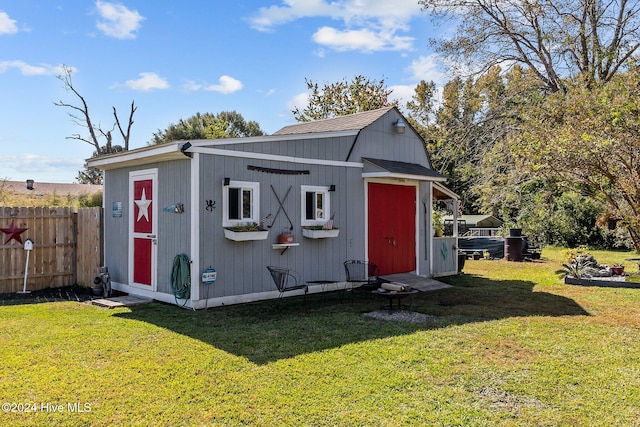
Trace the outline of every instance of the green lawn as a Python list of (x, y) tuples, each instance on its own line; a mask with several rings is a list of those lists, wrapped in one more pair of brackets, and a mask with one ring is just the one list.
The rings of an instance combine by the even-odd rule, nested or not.
[[(0, 306), (0, 401), (18, 412), (8, 412), (3, 404), (0, 425), (262, 425), (329, 425), (587, 426), (640, 425), (640, 289), (583, 287), (564, 285), (561, 278), (562, 249), (545, 249), (541, 262), (467, 261), (464, 275), (443, 279), (456, 287), (420, 295), (414, 301), (413, 310), (436, 316), (424, 324), (386, 323), (361, 315), (379, 308), (379, 302), (368, 294), (311, 296), (306, 306), (297, 298), (194, 312), (158, 303), (125, 309), (108, 310), (80, 303), (62, 302)], [(633, 254), (620, 252), (595, 252), (596, 258), (609, 264), (621, 260), (630, 271), (638, 266), (624, 260)]]

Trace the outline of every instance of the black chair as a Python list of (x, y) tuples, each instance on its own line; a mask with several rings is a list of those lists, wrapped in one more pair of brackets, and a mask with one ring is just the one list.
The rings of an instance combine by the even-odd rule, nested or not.
[(277, 288), (280, 293), (280, 299), (285, 292), (302, 289), (304, 290), (305, 300), (306, 302), (306, 296), (308, 292), (308, 286), (305, 284), (301, 284), (296, 274), (291, 270), (284, 268), (273, 266), (267, 266), (268, 269)]
[(383, 280), (379, 278), (379, 269), (377, 265), (368, 261), (356, 260), (348, 260), (344, 262), (344, 266), (346, 275), (346, 281), (352, 285), (359, 284), (358, 288), (365, 290), (373, 290), (379, 288), (379, 287)]

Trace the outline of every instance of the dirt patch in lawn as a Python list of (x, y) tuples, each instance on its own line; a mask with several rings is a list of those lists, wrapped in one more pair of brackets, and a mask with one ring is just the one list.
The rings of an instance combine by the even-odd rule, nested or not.
[(425, 314), (406, 310), (380, 310), (371, 312), (364, 313), (365, 316), (373, 318), (378, 320), (389, 321), (401, 322), (416, 323), (422, 323), (426, 322), (435, 318), (435, 316)]

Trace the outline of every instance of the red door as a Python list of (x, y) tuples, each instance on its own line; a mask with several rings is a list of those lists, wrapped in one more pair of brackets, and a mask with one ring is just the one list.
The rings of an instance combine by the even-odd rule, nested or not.
[(369, 260), (379, 266), (381, 274), (388, 274), (415, 271), (416, 267), (416, 188), (412, 186), (370, 183), (368, 187), (368, 246)]
[(130, 260), (130, 283), (133, 285), (155, 290), (156, 245), (157, 241), (156, 230), (156, 207), (155, 200), (156, 171), (142, 171), (133, 173), (130, 177), (131, 199), (131, 218), (132, 228), (130, 249), (131, 253)]

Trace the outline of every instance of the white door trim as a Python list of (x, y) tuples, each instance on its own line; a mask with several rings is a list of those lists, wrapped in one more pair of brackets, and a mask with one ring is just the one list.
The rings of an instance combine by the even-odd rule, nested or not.
[[(128, 281), (131, 286), (156, 292), (157, 288), (157, 253), (158, 225), (158, 168), (133, 171), (129, 172), (129, 202), (128, 259)], [(152, 233), (134, 233), (134, 226), (136, 219), (134, 216), (134, 180), (152, 179), (152, 186), (151, 203), (149, 207), (151, 213), (152, 223)], [(134, 238), (146, 238), (152, 240), (151, 261), (151, 286), (144, 284), (134, 282)], [(150, 195), (145, 195), (148, 201)]]

